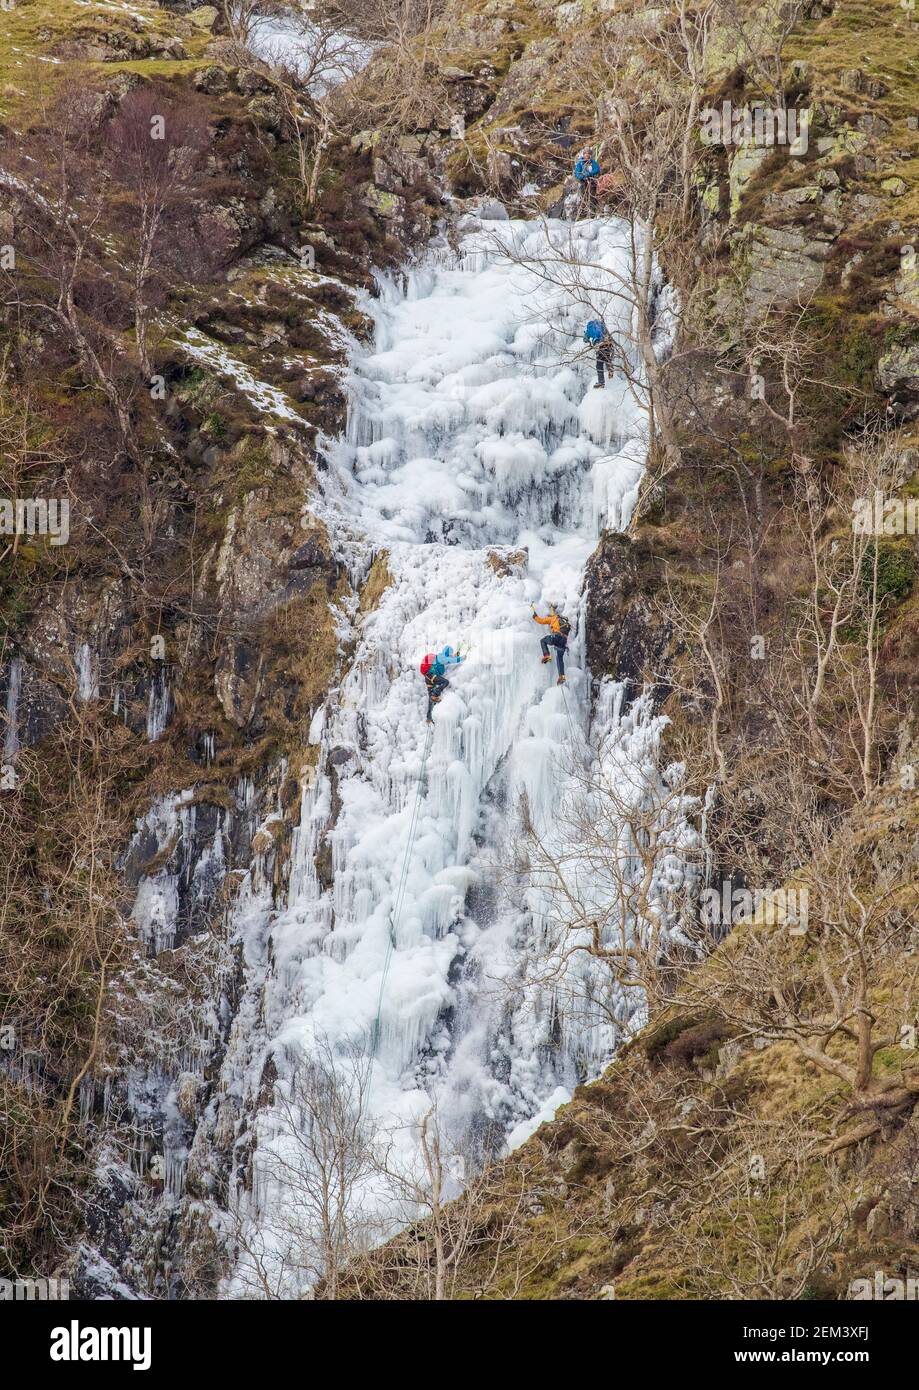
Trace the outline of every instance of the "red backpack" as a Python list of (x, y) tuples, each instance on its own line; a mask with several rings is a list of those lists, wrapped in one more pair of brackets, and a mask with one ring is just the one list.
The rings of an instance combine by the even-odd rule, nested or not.
[(432, 653), (428, 653), (424, 657), (420, 665), (420, 671), (423, 676), (427, 675), (435, 660), (435, 655)]

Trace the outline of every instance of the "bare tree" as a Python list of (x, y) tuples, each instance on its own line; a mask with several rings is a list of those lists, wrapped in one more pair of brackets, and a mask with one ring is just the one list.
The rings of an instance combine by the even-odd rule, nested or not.
[(785, 52), (792, 34), (805, 16), (808, 7), (807, 0), (759, 0), (754, 7), (741, 0), (715, 0), (718, 20), (736, 44), (739, 58), (744, 67), (747, 79), (757, 87), (762, 98), (772, 102), (780, 111), (786, 108)]
[(895, 1045), (898, 1037), (880, 1030), (877, 996), (883, 973), (893, 956), (915, 949), (916, 917), (919, 889), (902, 878), (899, 864), (881, 861), (870, 833), (846, 823), (830, 837), (820, 818), (796, 824), (803, 869), (796, 882), (807, 891), (806, 908), (790, 912), (785, 904), (764, 903), (755, 917), (709, 960), (702, 975), (688, 975), (680, 999), (684, 1007), (704, 1006), (729, 1023), (740, 1037), (792, 1042), (806, 1060), (846, 1088), (838, 1124), (857, 1117), (859, 1124), (836, 1137), (827, 1151), (846, 1147), (874, 1134), (911, 1110), (919, 1095), (919, 1065), (904, 1052), (900, 1069), (878, 1067), (878, 1054)]
[[(362, 1299), (431, 1300), (518, 1298), (528, 1281), (562, 1255), (567, 1245), (590, 1227), (590, 1213), (571, 1213), (558, 1201), (557, 1184), (537, 1147), (525, 1149), (503, 1162), (490, 1162), (474, 1170), (447, 1137), (434, 1104), (412, 1128), (411, 1138), (418, 1146), (414, 1160), (407, 1158), (398, 1133), (392, 1133), (378, 1152), (379, 1173), (384, 1187), (403, 1214), (405, 1228), (391, 1240), (352, 1264), (342, 1282), (344, 1296)], [(533, 1212), (540, 1212), (538, 1228), (534, 1229)]]
[[(704, 280), (703, 269), (686, 265), (687, 246), (700, 255), (691, 221), (691, 198), (697, 153), (696, 126), (704, 85), (704, 65), (710, 31), (710, 6), (694, 7), (684, 4), (671, 24), (642, 36), (615, 25), (604, 27), (587, 69), (574, 48), (566, 60), (565, 76), (583, 107), (594, 111), (603, 159), (614, 171), (631, 252), (621, 268), (591, 262), (555, 238), (548, 238), (552, 250), (527, 257), (508, 244), (504, 251), (524, 261), (535, 280), (564, 290), (568, 301), (583, 305), (586, 317), (604, 318), (613, 312), (625, 327), (614, 361), (637, 402), (648, 414), (651, 439), (659, 441), (663, 457), (654, 459), (648, 486), (659, 481), (682, 461), (668, 380), (683, 349), (678, 343), (680, 311), (675, 298), (668, 302), (670, 318), (663, 333), (662, 265), (688, 285)], [(641, 92), (635, 93), (633, 72), (637, 49), (647, 58)]]
[[(59, 439), (41, 427), (41, 416), (34, 406), (32, 393), (28, 385), (14, 382), (9, 350), (0, 355), (0, 496), (12, 502), (29, 494), (37, 478), (57, 473), (68, 459)], [(22, 538), (18, 530), (0, 551), (0, 564), (10, 555), (17, 556)], [(0, 664), (4, 660), (8, 633), (4, 632), (0, 649)]]
[[(636, 1227), (646, 1232), (645, 1248), (685, 1296), (777, 1299), (802, 1297), (850, 1226), (838, 1170), (823, 1156), (819, 1106), (804, 1106), (800, 1114), (778, 1120), (736, 1097), (744, 1090), (731, 1084), (731, 1070), (744, 1060), (741, 1045), (712, 1023), (692, 1024), (688, 1015), (687, 1026), (663, 1046), (651, 1028), (644, 1051), (634, 1050), (570, 1111), (565, 1121), (574, 1130), (573, 1144), (592, 1161), (602, 1160), (606, 1173), (603, 1226), (613, 1243), (633, 1244)], [(708, 1058), (715, 1049), (724, 1080), (699, 1072), (700, 1051)], [(819, 1224), (813, 1220), (813, 1182), (817, 1175), (824, 1201)]]
[(351, 103), (341, 89), (359, 73), (368, 59), (366, 45), (340, 26), (344, 17), (325, 9), (315, 10), (292, 5), (283, 12), (283, 39), (267, 31), (255, 47), (237, 37), (233, 60), (269, 87), (281, 109), (283, 134), (291, 141), (296, 152), (301, 208), (306, 216), (315, 209), (325, 157), (335, 136), (351, 125)]
[[(235, 1229), (240, 1256), (235, 1276), (256, 1295), (267, 1298), (289, 1296), (290, 1288), (308, 1289), (323, 1299), (336, 1299), (342, 1270), (379, 1233), (365, 1210), (365, 1186), (374, 1170), (374, 1131), (367, 1112), (370, 1060), (356, 1046), (339, 1052), (327, 1038), (315, 1038), (307, 1053), (295, 1059), (289, 1075), (276, 1083), (272, 1105), (281, 1133), (257, 1150), (253, 1175), (255, 1212), (241, 1208)], [(263, 1195), (267, 1198), (264, 1211), (258, 1209)]]
[(605, 738), (595, 757), (575, 756), (566, 761), (549, 824), (537, 824), (524, 796), (520, 804), (523, 835), (503, 870), (511, 893), (518, 902), (521, 882), (527, 884), (527, 902), (533, 915), (533, 941), (523, 979), (513, 978), (511, 988), (551, 992), (556, 1000), (564, 999), (566, 1017), (580, 1010), (593, 1025), (603, 1018), (618, 1039), (630, 1031), (629, 1020), (654, 1016), (660, 1004), (665, 977), (672, 991), (672, 974), (678, 962), (696, 958), (705, 944), (695, 930), (694, 902), (704, 850), (692, 820), (699, 812), (698, 800), (686, 793), (681, 768), (675, 764), (654, 772), (650, 747), (629, 750), (628, 730), (618, 729)]
[(681, 217), (688, 224), (691, 214), (698, 149), (699, 118), (707, 79), (707, 60), (715, 21), (717, 0), (676, 0), (673, 21), (660, 27), (640, 28), (639, 34), (643, 47), (650, 51), (652, 60), (662, 71), (675, 99), (682, 103), (683, 123), (679, 162), (682, 185)]
[(473, 1237), (475, 1217), (481, 1178), (467, 1173), (465, 1155), (450, 1142), (438, 1113), (435, 1101), (409, 1132), (413, 1156), (406, 1155), (403, 1129), (383, 1135), (374, 1162), (387, 1194), (387, 1203), (400, 1214), (400, 1224), (410, 1223), (414, 1259), (415, 1296), (441, 1301), (452, 1297)]
[(444, 8), (444, 0), (334, 0), (333, 16), (340, 15), (342, 28), (365, 39), (375, 50), (374, 60), (360, 78), (349, 85), (348, 99), (355, 104), (355, 115), (364, 125), (382, 133), (422, 129), (442, 120), (449, 109), (448, 87), (441, 74), (443, 37), (437, 31), (437, 21)]
[(725, 559), (729, 546), (713, 527), (714, 544), (713, 571), (710, 596), (700, 606), (676, 591), (669, 571), (664, 574), (667, 598), (661, 615), (691, 648), (696, 658), (688, 668), (697, 673), (697, 680), (689, 685), (684, 678), (679, 682), (680, 694), (690, 703), (708, 704), (708, 739), (711, 763), (716, 780), (722, 786), (727, 785), (729, 773), (722, 732), (722, 724), (730, 706), (730, 667), (722, 629), (722, 590)]
[[(658, 1225), (681, 1281), (691, 1293), (711, 1297), (714, 1291), (738, 1300), (795, 1300), (806, 1296), (848, 1234), (851, 1218), (845, 1191), (834, 1168), (822, 1160), (820, 1135), (804, 1116), (778, 1123), (755, 1117), (738, 1115), (730, 1131), (731, 1147), (727, 1156), (719, 1155), (693, 1191), (686, 1189), (686, 1200), (664, 1211)], [(812, 1198), (807, 1179), (819, 1168), (823, 1211), (819, 1223), (812, 1220)]]
[(300, 6), (296, 0), (218, 0), (222, 24), (228, 34), (238, 43), (245, 44), (253, 38), (260, 25), (275, 18), (286, 17), (293, 12), (299, 12)]
[(80, 1215), (94, 1154), (88, 1142), (76, 1143), (81, 1083), (109, 1061), (112, 1018), (110, 983), (124, 956), (122, 889), (114, 863), (122, 832), (116, 790), (121, 769), (118, 737), (101, 725), (94, 709), (72, 704), (72, 718), (60, 727), (54, 764), (23, 748), (16, 755), (17, 785), (0, 793), (0, 834), (4, 847), (0, 921), (0, 1029), (10, 1032), (0, 1053), (0, 1112), (3, 1116), (0, 1158), (5, 1174), (5, 1217), (0, 1238), (0, 1259), (13, 1271), (27, 1263), (39, 1268), (59, 1254)]
[[(814, 747), (828, 752), (832, 733), (839, 728), (838, 687), (829, 688), (832, 676), (840, 676), (860, 731), (854, 746), (860, 770), (862, 795), (868, 795), (877, 783), (878, 655), (881, 621), (890, 598), (883, 590), (880, 560), (882, 538), (873, 534), (873, 524), (860, 524), (860, 509), (875, 502), (896, 475), (899, 454), (898, 439), (875, 429), (857, 446), (848, 449), (842, 477), (820, 479), (808, 466), (797, 477), (794, 517), (810, 569), (807, 598), (798, 605), (799, 620), (794, 639), (794, 651), (803, 681), (800, 691), (791, 690), (791, 699), (806, 715)], [(827, 700), (838, 699), (833, 723), (825, 717)]]
[[(672, 408), (667, 391), (667, 377), (674, 363), (672, 348), (678, 327), (675, 301), (664, 300), (662, 271), (655, 257), (656, 239), (652, 224), (631, 218), (625, 225), (629, 248), (619, 265), (586, 256), (574, 232), (566, 239), (547, 232), (537, 245), (530, 239), (506, 238), (499, 233), (487, 234), (484, 239), (490, 253), (525, 268), (530, 283), (535, 315), (546, 318), (540, 296), (546, 291), (568, 312), (577, 305), (585, 321), (594, 318), (605, 321), (612, 334), (611, 352), (615, 371), (620, 374), (637, 406), (647, 415), (651, 444), (663, 443), (665, 458), (652, 466), (653, 483), (657, 483), (680, 462)], [(665, 302), (670, 318), (664, 314)]]
[(825, 355), (827, 344), (814, 330), (811, 315), (813, 297), (807, 297), (790, 306), (774, 303), (745, 326), (742, 349), (744, 372), (751, 384), (751, 397), (784, 432), (795, 463), (804, 459), (804, 442), (813, 423), (801, 402), (817, 386), (851, 395), (851, 389), (825, 380), (820, 375), (819, 364)]
[[(5, 151), (0, 166), (0, 193), (12, 208), (16, 262), (0, 272), (0, 300), (9, 312), (43, 323), (59, 353), (62, 342), (76, 359), (86, 388), (101, 399), (118, 439), (107, 451), (117, 461), (130, 460), (132, 485), (138, 487), (145, 553), (150, 549), (169, 504), (167, 493), (157, 497), (153, 479), (170, 452), (162, 413), (148, 408), (156, 326), (168, 332), (168, 296), (183, 276), (202, 276), (216, 265), (224, 249), (216, 236), (203, 240), (198, 229), (200, 180), (209, 136), (203, 105), (192, 96), (178, 109), (174, 102), (145, 88), (128, 94), (115, 114), (90, 90), (68, 84), (51, 95), (38, 88), (40, 120), (16, 148)], [(151, 447), (151, 434), (163, 447)]]
[[(27, 253), (38, 274), (24, 275), (21, 267), (0, 276), (6, 302), (24, 313), (38, 313), (62, 330), (69, 340), (89, 384), (103, 393), (117, 423), (123, 449), (131, 457), (136, 451), (130, 405), (131, 389), (117, 371), (119, 351), (114, 335), (101, 331), (98, 320), (87, 317), (80, 302), (87, 292), (106, 211), (106, 191), (97, 174), (91, 154), (97, 128), (92, 94), (84, 88), (68, 87), (54, 99), (39, 89), (42, 135), (37, 149), (11, 150), (0, 167), (0, 189), (13, 202), (16, 235), (23, 258)], [(37, 152), (42, 156), (38, 180), (32, 167)]]
[(131, 283), (135, 335), (141, 372), (148, 383), (153, 371), (149, 338), (152, 312), (151, 289), (160, 280), (169, 261), (181, 260), (184, 273), (190, 272), (189, 255), (197, 242), (185, 211), (197, 187), (195, 177), (199, 160), (209, 141), (204, 114), (186, 97), (181, 108), (148, 89), (139, 89), (126, 95), (110, 124), (106, 141), (113, 210), (117, 215)]

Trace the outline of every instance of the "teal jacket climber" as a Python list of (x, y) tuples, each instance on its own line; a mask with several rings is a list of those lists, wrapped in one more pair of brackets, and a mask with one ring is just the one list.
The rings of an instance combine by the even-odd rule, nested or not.
[(449, 646), (444, 646), (439, 652), (426, 654), (419, 668), (425, 680), (428, 696), (426, 719), (431, 724), (433, 708), (440, 700), (449, 683), (445, 674), (448, 667), (458, 666), (464, 659), (460, 652)]
[(596, 348), (596, 361), (597, 381), (594, 389), (604, 389), (606, 370), (612, 375), (614, 367), (613, 342), (602, 319), (592, 319), (586, 325), (583, 337), (585, 342)]
[(449, 646), (445, 646), (435, 656), (426, 674), (443, 677), (448, 667), (457, 666), (465, 659), (460, 653)]
[(574, 168), (574, 177), (579, 183), (597, 177), (600, 172), (600, 166), (596, 159), (582, 156), (577, 159)]

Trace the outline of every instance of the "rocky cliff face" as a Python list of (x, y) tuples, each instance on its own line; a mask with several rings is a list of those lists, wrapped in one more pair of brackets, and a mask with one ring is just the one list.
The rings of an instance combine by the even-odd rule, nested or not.
[[(28, 323), (3, 315), (4, 494), (22, 495), (24, 469), (33, 488), (70, 502), (70, 541), (56, 550), (41, 533), (15, 536), (0, 559), (4, 626), (0, 694), (4, 716), (4, 825), (14, 842), (3, 964), (18, 985), (4, 991), (10, 1045), (4, 1084), (5, 1118), (25, 1077), (31, 1098), (9, 1141), (20, 1155), (20, 1179), (7, 1174), (5, 1194), (25, 1233), (4, 1252), (13, 1270), (60, 1256), (23, 1155), (56, 1150), (52, 1132), (62, 1122), (71, 1150), (59, 1173), (62, 1230), (82, 1239), (74, 1272), (88, 1295), (127, 1289), (159, 1295), (199, 1286), (180, 1253), (193, 1195), (227, 1175), (196, 1170), (194, 1136), (216, 1104), (212, 1085), (243, 986), (240, 946), (226, 922), (242, 886), (283, 896), (302, 779), (311, 775), (308, 727), (345, 659), (339, 620), (357, 600), (309, 503), (319, 461), (314, 440), (344, 427), (343, 362), (364, 321), (354, 302), (373, 268), (408, 251), (367, 198), (371, 160), (342, 143), (331, 159), (321, 206), (306, 220), (289, 175), (290, 147), (264, 79), (227, 61), (210, 8), (184, 15), (144, 6), (115, 21), (102, 9), (30, 3), (5, 14), (0, 49), (1, 227), (16, 256), (6, 283), (11, 305), (39, 286)], [(156, 319), (150, 382), (138, 381), (129, 286), (141, 182), (109, 163), (109, 152), (135, 121), (161, 110), (177, 122), (194, 114), (195, 172), (168, 208), (172, 222), (151, 249), (164, 274), (150, 291)], [(80, 261), (47, 253), (43, 240), (55, 215), (29, 171), (55, 121), (67, 147)], [(87, 932), (59, 917), (71, 852), (106, 876), (105, 927)], [(43, 306), (48, 280), (75, 273), (77, 307), (71, 324)], [(16, 68), (52, 64), (43, 112), (26, 103)], [(105, 382), (127, 405), (133, 439), (126, 448), (106, 414)], [(60, 1024), (50, 1017), (41, 980), (62, 959)], [(425, 235), (423, 194), (402, 199), (405, 231)], [(43, 916), (43, 933), (20, 959), (34, 897)], [(74, 324), (103, 364), (93, 381)], [(106, 193), (101, 208), (92, 205), (94, 180)], [(199, 1285), (213, 1288), (215, 1263)]]

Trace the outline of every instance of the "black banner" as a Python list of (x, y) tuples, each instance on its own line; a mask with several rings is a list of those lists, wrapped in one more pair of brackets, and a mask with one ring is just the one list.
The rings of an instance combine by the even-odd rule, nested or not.
[(697, 1377), (713, 1371), (741, 1382), (749, 1369), (791, 1366), (811, 1367), (829, 1380), (837, 1370), (852, 1368), (873, 1375), (906, 1365), (916, 1343), (916, 1303), (885, 1288), (882, 1297), (842, 1303), (645, 1303), (618, 1301), (535, 1303), (459, 1302), (435, 1304), (293, 1302), (289, 1303), (0, 1302), (0, 1320), (8, 1321), (7, 1350), (18, 1362), (14, 1380), (34, 1370), (53, 1381), (130, 1375), (132, 1384), (207, 1375), (206, 1390), (217, 1390), (216, 1375), (238, 1386), (251, 1368), (259, 1374), (258, 1390), (293, 1376), (300, 1384), (328, 1378), (332, 1363), (339, 1375), (413, 1375), (423, 1366), (426, 1382), (467, 1378), (499, 1357), (516, 1381), (531, 1370), (542, 1379), (557, 1369), (567, 1387), (596, 1379), (600, 1357), (605, 1381), (633, 1372)]

